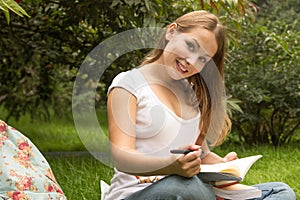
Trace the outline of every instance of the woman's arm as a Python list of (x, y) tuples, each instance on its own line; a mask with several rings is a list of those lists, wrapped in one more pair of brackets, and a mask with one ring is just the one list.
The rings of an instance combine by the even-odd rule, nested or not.
[(136, 97), (123, 88), (115, 88), (109, 93), (107, 102), (109, 131), (109, 136), (111, 147), (111, 151), (115, 166), (118, 170), (135, 175), (158, 175), (177, 174), (182, 176), (189, 177), (199, 173), (201, 160), (200, 157), (200, 152), (199, 148), (192, 152), (185, 155), (173, 155), (169, 157), (158, 157), (146, 155), (136, 151), (136, 135), (135, 131), (136, 123)]

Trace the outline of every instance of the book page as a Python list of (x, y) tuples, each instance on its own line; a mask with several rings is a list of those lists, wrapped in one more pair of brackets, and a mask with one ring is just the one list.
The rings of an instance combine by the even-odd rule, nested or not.
[(215, 172), (232, 173), (232, 171), (234, 176), (239, 175), (239, 177), (243, 180), (246, 174), (250, 168), (258, 159), (262, 157), (262, 155), (255, 155), (257, 156), (252, 156), (246, 157), (224, 163), (212, 164), (201, 164), (201, 172)]
[[(221, 189), (225, 190), (241, 192), (249, 190), (257, 190), (257, 188), (255, 188), (255, 187), (242, 184), (234, 184), (236, 185), (232, 185), (227, 187), (225, 187)], [(229, 192), (227, 193), (231, 193), (233, 192)]]
[(220, 189), (216, 187), (213, 187), (213, 189), (217, 197), (218, 196), (227, 199), (238, 200), (245, 199), (249, 199), (261, 197), (262, 193), (258, 188), (241, 184), (237, 184), (224, 188)]

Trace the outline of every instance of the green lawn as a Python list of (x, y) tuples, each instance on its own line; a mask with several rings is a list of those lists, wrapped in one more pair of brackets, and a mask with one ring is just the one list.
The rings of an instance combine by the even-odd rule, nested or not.
[[(11, 126), (17, 129), (30, 139), (42, 152), (65, 151), (87, 151), (83, 144), (76, 130), (74, 123), (72, 119), (72, 114), (69, 114), (69, 119), (57, 117), (52, 117), (51, 121), (47, 121), (37, 120), (32, 121), (28, 115), (21, 117), (18, 121), (14, 119), (9, 119), (11, 120), (7, 123)], [(99, 122), (104, 132), (107, 132), (107, 119), (105, 110), (99, 110), (97, 114)], [(4, 120), (7, 114), (0, 108), (0, 119)]]
[(51, 166), (57, 180), (61, 186), (66, 195), (69, 200), (100, 200), (100, 180), (104, 180), (108, 183), (113, 174), (113, 170), (103, 165), (97, 160), (90, 155), (83, 156), (45, 156)]
[[(53, 170), (56, 177), (67, 197), (72, 200), (80, 200), (84, 199), (91, 200), (100, 200), (100, 180), (104, 180), (108, 183), (113, 174), (113, 170), (105, 166), (88, 153), (80, 156), (76, 155), (65, 155), (49, 154), (49, 152), (64, 151), (86, 151), (86, 150), (77, 134), (73, 121), (69, 120), (56, 118), (50, 122), (30, 121), (28, 117), (24, 117), (17, 121), (11, 120), (8, 124), (15, 127), (32, 140), (39, 149), (45, 154), (47, 159)], [(296, 193), (298, 199), (300, 199), (300, 184), (298, 177), (300, 170), (300, 150), (299, 139), (296, 142), (276, 149), (270, 146), (250, 146), (225, 143), (219, 147), (212, 150), (222, 155), (230, 151), (236, 151), (240, 157), (243, 157), (258, 154), (262, 154), (263, 158), (258, 161), (250, 170), (243, 182), (248, 185), (270, 181), (281, 181), (290, 185)], [(105, 113), (100, 113), (101, 118), (100, 122), (107, 132), (105, 116)], [(2, 119), (6, 116), (0, 116)]]

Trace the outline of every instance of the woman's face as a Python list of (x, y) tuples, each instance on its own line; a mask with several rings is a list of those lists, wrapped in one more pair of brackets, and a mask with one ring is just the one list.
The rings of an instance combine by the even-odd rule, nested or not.
[(178, 80), (189, 77), (195, 74), (200, 72), (204, 67), (207, 62), (214, 56), (216, 52), (218, 47), (214, 33), (206, 29), (200, 27), (192, 29), (191, 32), (183, 33), (176, 31), (176, 24), (171, 24), (168, 29), (166, 35), (166, 39), (169, 41), (165, 48), (163, 55), (162, 54), (163, 63), (168, 71), (168, 72), (173, 79)]

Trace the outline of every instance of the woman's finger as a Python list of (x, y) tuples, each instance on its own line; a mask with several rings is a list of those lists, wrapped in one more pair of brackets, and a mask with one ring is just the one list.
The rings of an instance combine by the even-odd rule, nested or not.
[(238, 159), (237, 153), (235, 152), (231, 152), (227, 154), (223, 159), (224, 162), (226, 162)]

